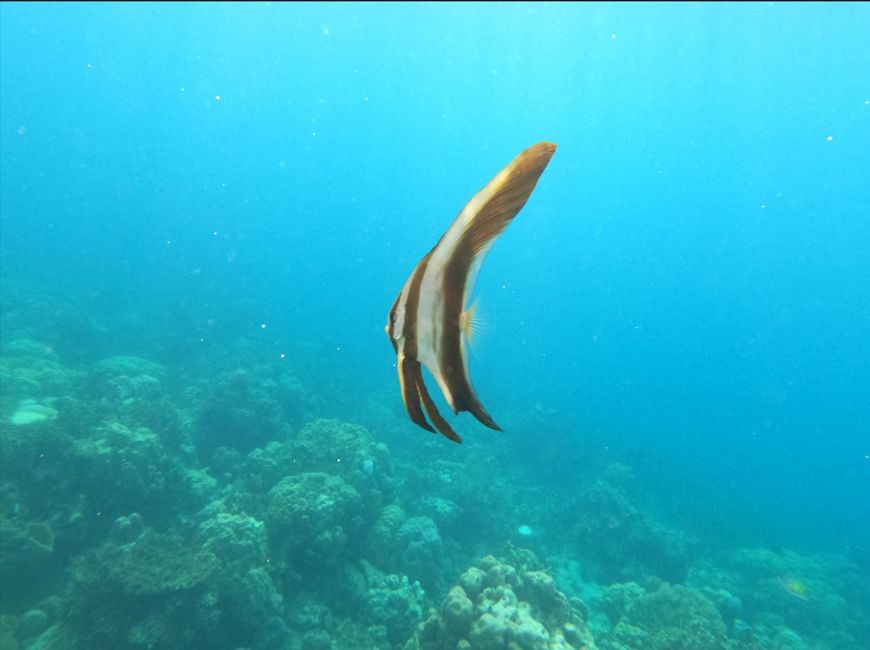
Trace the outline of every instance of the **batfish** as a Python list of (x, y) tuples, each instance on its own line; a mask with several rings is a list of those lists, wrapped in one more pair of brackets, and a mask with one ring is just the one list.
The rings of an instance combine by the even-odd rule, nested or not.
[(482, 261), (497, 236), (503, 232), (525, 204), (556, 149), (556, 144), (541, 142), (523, 151), (468, 202), (434, 247), (418, 264), (400, 292), (389, 313), (385, 329), (397, 356), (397, 367), (403, 402), (411, 420), (424, 429), (439, 432), (456, 443), (463, 442), (437, 409), (423, 380), (422, 366), (426, 367), (434, 378), (453, 412), (469, 411), (484, 425), (495, 430), (501, 430), (480, 402), (472, 386), (467, 367), (466, 339), (471, 337), (474, 307), (467, 307)]

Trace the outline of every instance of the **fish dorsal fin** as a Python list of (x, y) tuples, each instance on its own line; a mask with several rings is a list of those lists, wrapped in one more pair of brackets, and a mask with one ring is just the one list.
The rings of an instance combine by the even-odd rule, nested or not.
[(503, 232), (525, 204), (556, 149), (556, 145), (549, 142), (540, 142), (523, 151), (470, 200), (432, 251), (432, 264), (447, 269), (455, 286), (462, 289), (462, 303), (466, 305), (473, 290), (482, 261), (497, 236)]
[(527, 149), (521, 153), (486, 185), (464, 208), (457, 221), (464, 220), (463, 237), (469, 241), (472, 254), (475, 258), (487, 251), (495, 238), (502, 232), (524, 206), (555, 151), (555, 145), (548, 142), (541, 142)]

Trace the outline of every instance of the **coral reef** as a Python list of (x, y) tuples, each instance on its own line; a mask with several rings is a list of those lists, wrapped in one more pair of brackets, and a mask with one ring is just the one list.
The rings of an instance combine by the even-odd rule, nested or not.
[(222, 375), (218, 382), (211, 386), (201, 404), (196, 424), (197, 446), (208, 460), (218, 447), (226, 447), (245, 453), (270, 441), (285, 439), (289, 432), (283, 418), (283, 411), (279, 402), (262, 385), (255, 376), (242, 369)]
[(110, 521), (132, 511), (140, 511), (151, 521), (172, 516), (179, 506), (186, 508), (198, 505), (196, 497), (189, 492), (183, 468), (177, 457), (168, 453), (161, 436), (146, 427), (131, 428), (117, 421), (110, 421), (89, 431), (87, 436), (75, 441), (72, 462), (80, 478), (80, 488), (84, 493), (91, 508)]
[(425, 611), (425, 594), (420, 584), (403, 575), (385, 574), (363, 560), (361, 564), (366, 590), (358, 595), (362, 610), (362, 620), (368, 624), (370, 632), (379, 638), (383, 638), (392, 647), (404, 642), (412, 635), (417, 624), (423, 619)]
[(47, 524), (32, 522), (26, 524), (0, 516), (0, 572), (8, 581), (28, 576), (37, 570), (52, 554), (54, 550), (54, 535), (52, 529)]
[(338, 476), (315, 472), (290, 475), (278, 483), (268, 493), (265, 517), (273, 547), (284, 553), (291, 565), (301, 570), (315, 570), (323, 566), (339, 562), (344, 556), (349, 539), (358, 534), (363, 522), (359, 515), (362, 505), (362, 500), (357, 491)]
[(31, 354), (38, 353), (42, 348), (44, 354), (56, 355), (70, 362), (81, 362), (97, 358), (116, 342), (115, 337), (108, 337), (106, 327), (91, 309), (94, 305), (79, 295), (74, 303), (66, 292), (47, 289), (45, 285), (26, 282), (7, 282), (4, 276), (0, 295), (2, 302), (0, 329), (4, 344), (2, 349), (3, 355)]
[(405, 572), (419, 580), (428, 589), (435, 589), (439, 583), (443, 543), (437, 527), (429, 517), (412, 517), (403, 522), (396, 533), (394, 542), (392, 546), (395, 550), (393, 566), (403, 567)]
[(734, 550), (714, 567), (709, 563), (699, 563), (690, 573), (688, 582), (705, 591), (714, 600), (724, 595), (739, 599), (741, 605), (740, 617), (734, 620), (764, 647), (802, 648), (816, 642), (839, 648), (858, 647), (870, 628), (870, 611), (850, 607), (849, 602), (866, 602), (870, 596), (870, 588), (853, 562), (839, 556), (809, 556), (786, 550), (776, 551), (765, 548), (744, 548)]
[(514, 499), (520, 499), (525, 491), (508, 484), (502, 475), (493, 476), (489, 467), (490, 460), (488, 456), (473, 454), (464, 463), (442, 458), (440, 452), (434, 459), (422, 464), (413, 459), (393, 462), (400, 487), (398, 503), (409, 517), (426, 517), (435, 523), (445, 549), (440, 559), (442, 585), (446, 584), (447, 577), (461, 572), (468, 563), (492, 551), (492, 540), (506, 540), (515, 528), (514, 520), (517, 509)]
[(620, 650), (625, 648), (649, 650), (724, 650), (727, 642), (725, 624), (716, 606), (700, 592), (685, 586), (657, 582), (644, 589), (633, 583), (615, 585), (607, 589), (604, 599), (604, 607), (613, 624), (610, 634), (599, 638), (599, 647), (603, 650)]
[(75, 568), (74, 574), (77, 582), (99, 592), (103, 590), (131, 596), (144, 596), (189, 590), (204, 582), (217, 569), (217, 560), (214, 554), (204, 549), (194, 549), (184, 544), (175, 537), (146, 530), (129, 544), (108, 543), (81, 558)]
[(216, 451), (223, 447), (245, 454), (274, 441), (283, 442), (291, 435), (291, 425), (300, 424), (306, 415), (312, 417), (321, 401), (318, 396), (306, 388), (295, 374), (285, 366), (276, 366), (269, 364), (237, 369), (219, 374), (218, 380), (198, 385), (186, 391), (185, 396), (188, 401), (197, 404), (192, 415), (197, 449), (209, 463)]
[(219, 641), (241, 644), (253, 640), (261, 648), (281, 648), (289, 636), (283, 619), (283, 599), (276, 590), (266, 569), (264, 525), (250, 518), (217, 512), (212, 519), (206, 519), (197, 528), (195, 545), (174, 534), (162, 534), (146, 528), (132, 541), (124, 543), (132, 517), (116, 527), (112, 540), (80, 558), (73, 570), (75, 582), (70, 601), (71, 616), (68, 625), (93, 647), (166, 648), (211, 645)]
[(267, 538), (265, 524), (251, 516), (223, 511), (221, 502), (215, 502), (203, 511), (204, 518), (197, 528), (195, 538), (201, 548), (212, 552), (221, 559), (223, 568), (228, 569), (231, 573), (240, 574), (252, 568), (265, 566), (268, 557)]
[[(407, 445), (405, 418), (376, 395), (344, 400), (350, 421), (339, 420), (317, 362), (308, 382), (299, 378), (301, 363), (274, 360), (274, 348), (240, 340), (225, 349), (173, 358), (120, 355), (105, 342), (68, 357), (70, 339), (5, 311), (0, 361), (0, 648), (14, 650), (73, 650), (102, 647), (124, 650), (167, 650), (177, 648), (283, 650), (580, 650), (862, 650), (870, 633), (870, 586), (853, 547), (852, 558), (802, 555), (787, 549), (713, 547), (670, 523), (638, 487), (631, 468), (585, 448), (563, 454), (564, 445), (578, 445), (575, 431), (563, 431), (554, 439), (498, 437), (449, 449), (424, 436)], [(359, 403), (368, 401), (370, 429), (359, 425)], [(529, 420), (527, 434), (542, 424), (540, 417)], [(79, 322), (96, 335), (98, 325)], [(75, 311), (63, 307), (62, 321)]]
[(177, 537), (146, 530), (131, 544), (119, 544), (111, 541), (84, 555), (76, 562), (73, 572), (75, 582), (71, 602), (70, 624), (93, 647), (177, 647), (193, 643), (197, 637), (196, 613), (203, 605), (207, 596), (206, 581), (217, 570), (218, 562), (213, 553), (186, 545)]
[(12, 616), (4, 614), (0, 614), (0, 647), (4, 650), (18, 650), (18, 644), (16, 636), (16, 619)]
[(50, 406), (37, 403), (35, 400), (23, 400), (10, 418), (11, 423), (18, 426), (51, 420), (57, 418), (57, 410)]
[(367, 510), (374, 511), (388, 503), (393, 493), (393, 487), (389, 479), (391, 468), (389, 453), (385, 445), (376, 442), (369, 432), (361, 426), (328, 419), (320, 419), (307, 423), (289, 443), (285, 452), (296, 471), (323, 472), (339, 476), (359, 493)]
[(404, 650), (500, 650), (507, 647), (522, 650), (592, 650), (594, 646), (584, 621), (562, 593), (556, 590), (551, 575), (541, 571), (521, 571), (488, 555), (476, 566), (463, 573), (458, 584), (450, 589), (440, 609), (432, 611), (411, 640), (404, 646)]
[(381, 566), (388, 567), (394, 558), (394, 548), (393, 543), (399, 530), (407, 518), (403, 509), (397, 504), (389, 504), (383, 508), (374, 523), (367, 532), (365, 544), (366, 557)]
[(0, 404), (4, 413), (16, 413), (15, 404), (44, 404), (44, 400), (50, 400), (71, 392), (79, 377), (79, 373), (64, 367), (51, 345), (27, 339), (15, 339), (3, 346), (0, 358)]
[(116, 355), (99, 361), (90, 367), (74, 393), (76, 405), (67, 409), (75, 413), (75, 419), (70, 418), (69, 424), (71, 429), (84, 432), (107, 422), (116, 422), (131, 428), (144, 427), (157, 432), (163, 444), (177, 454), (181, 451), (181, 425), (178, 411), (164, 387), (168, 371), (161, 365), (141, 357)]
[[(567, 502), (559, 517), (569, 526), (572, 547), (583, 556), (591, 560), (588, 564), (591, 576), (605, 583), (658, 577), (673, 582), (684, 580), (692, 561), (697, 555), (698, 539), (686, 531), (673, 528), (656, 519), (631, 500), (630, 491), (602, 478), (581, 490)], [(616, 475), (618, 485), (626, 482), (624, 465), (618, 470), (611, 470), (610, 476)]]

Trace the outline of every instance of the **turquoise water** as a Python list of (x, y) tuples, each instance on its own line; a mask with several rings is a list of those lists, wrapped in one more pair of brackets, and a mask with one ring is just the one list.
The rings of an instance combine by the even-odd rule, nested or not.
[[(544, 647), (531, 620), (515, 616), (499, 634), (486, 627), (481, 613), (507, 591), (532, 605), (532, 618), (574, 649), (863, 648), (870, 633), (870, 163), (869, 11), (866, 4), (62, 4), (3, 3), (0, 7), (0, 271), (3, 597), (1, 647), (381, 648)], [(467, 414), (447, 417), (466, 444), (457, 446), (415, 427), (405, 415), (384, 322), (397, 292), (466, 202), (521, 150), (544, 139), (559, 147), (527, 205), (487, 256), (475, 290), (483, 324), (468, 364), (478, 395), (505, 433), (489, 431)], [(489, 575), (500, 596), (471, 587), (470, 567)], [(571, 607), (541, 597), (546, 574)], [(673, 629), (704, 629), (691, 639)]]

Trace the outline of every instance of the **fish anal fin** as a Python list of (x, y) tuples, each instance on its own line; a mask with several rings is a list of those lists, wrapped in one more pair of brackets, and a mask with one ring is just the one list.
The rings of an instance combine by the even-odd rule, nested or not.
[(421, 401), (429, 417), (434, 425), (441, 434), (453, 441), (461, 444), (462, 440), (450, 426), (448, 422), (440, 415), (423, 381), (422, 373), (417, 375), (417, 390)]
[(419, 361), (400, 355), (398, 359), (398, 369), (401, 391), (404, 405), (412, 422), (425, 429), (434, 432), (432, 426), (427, 422), (420, 405), (418, 386), (422, 381), (422, 370)]

